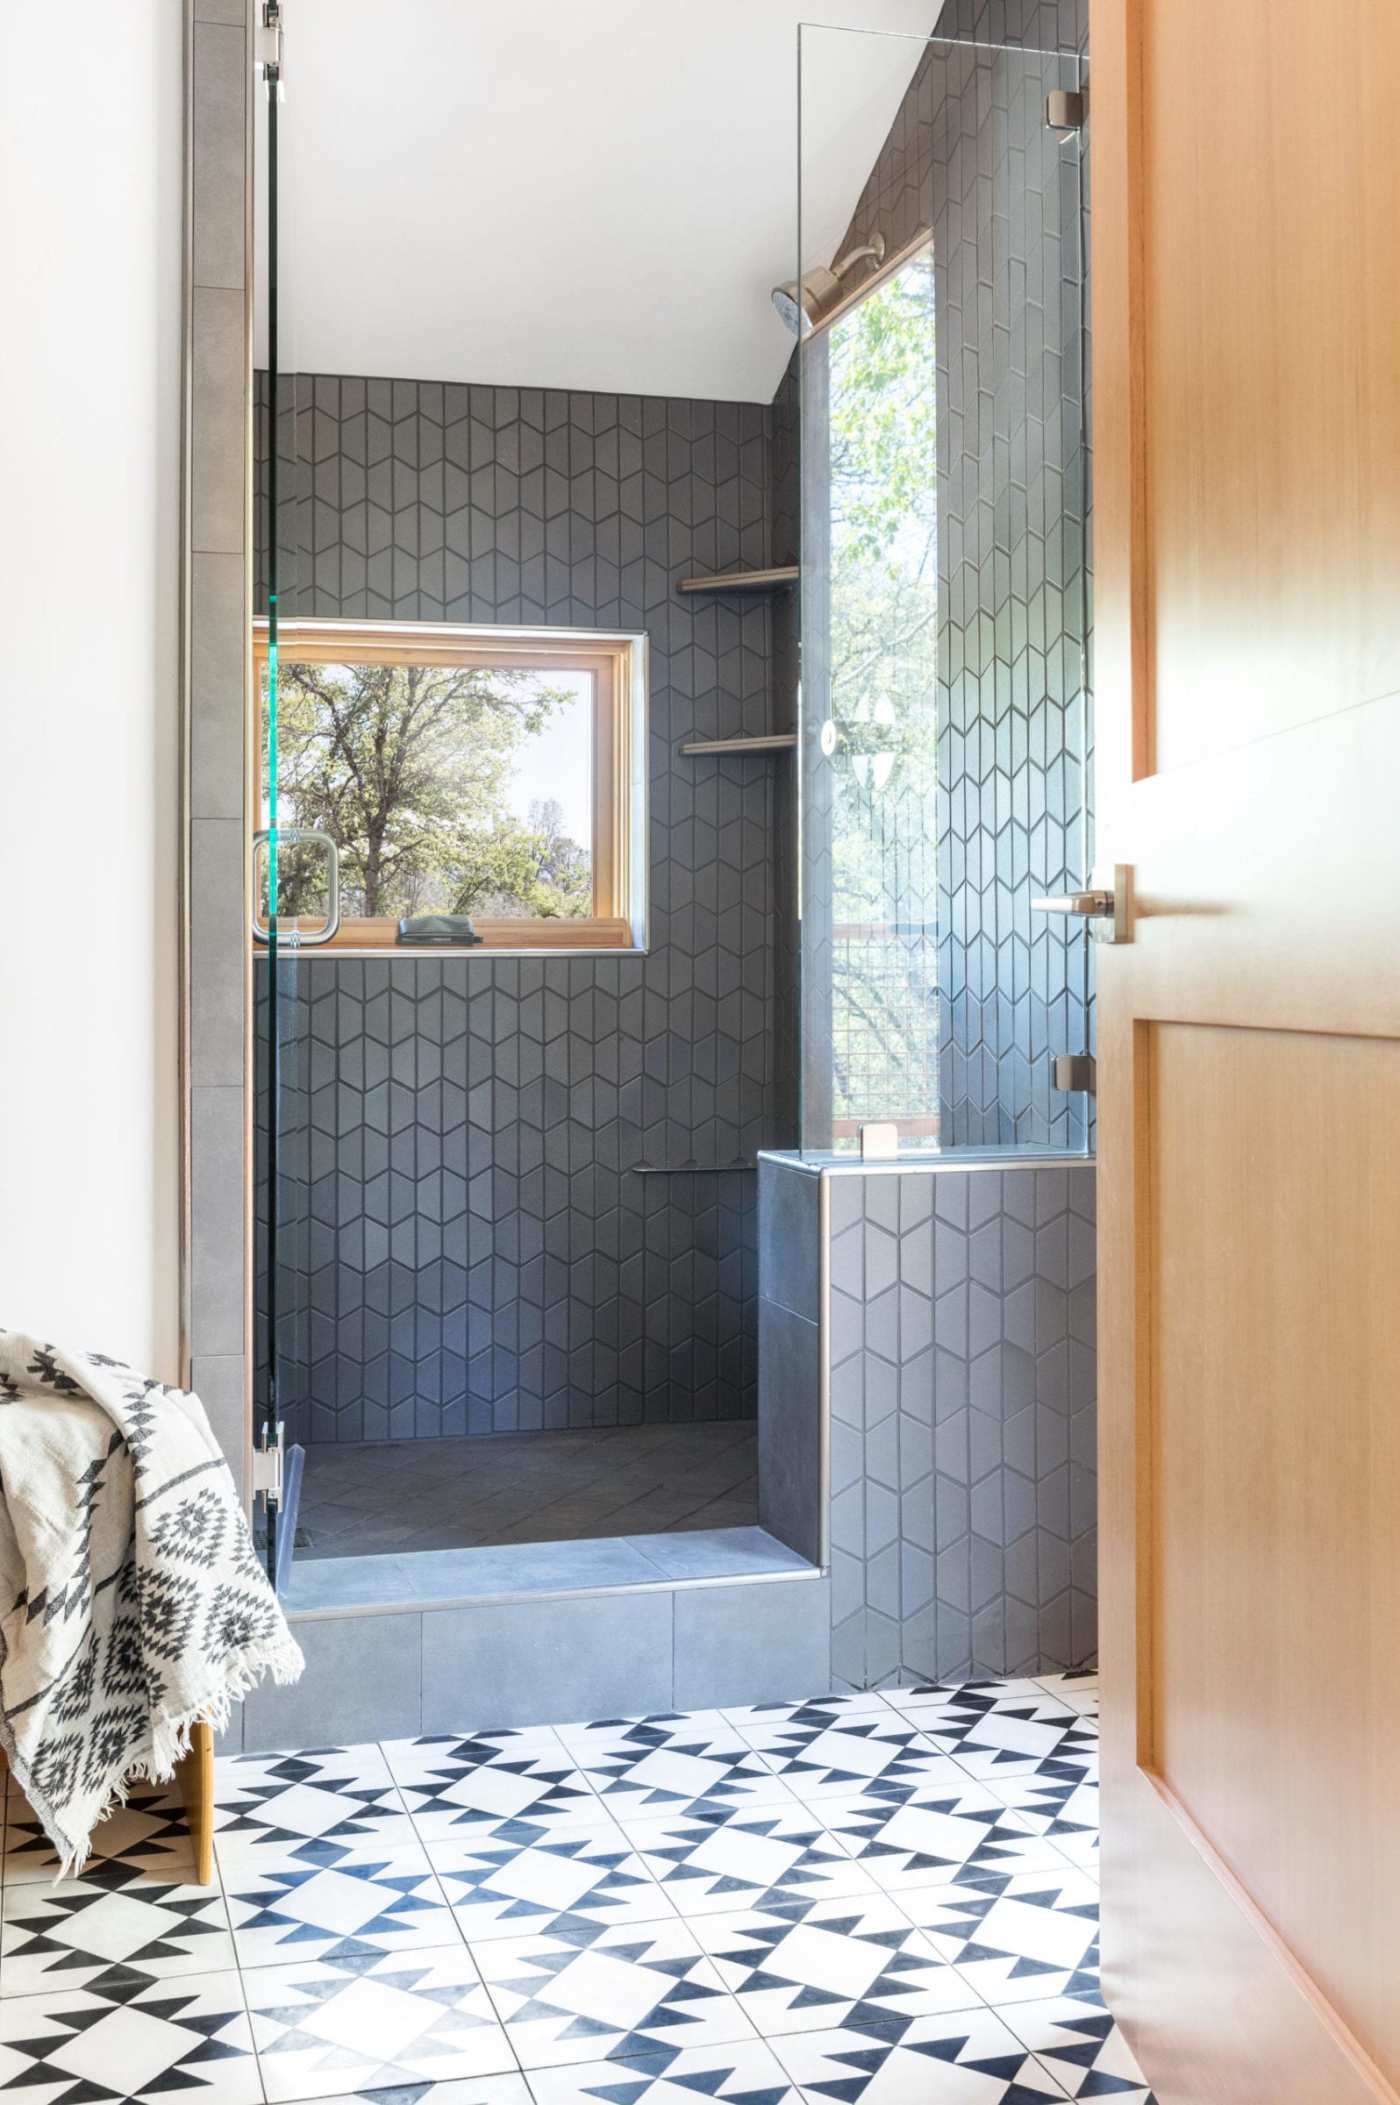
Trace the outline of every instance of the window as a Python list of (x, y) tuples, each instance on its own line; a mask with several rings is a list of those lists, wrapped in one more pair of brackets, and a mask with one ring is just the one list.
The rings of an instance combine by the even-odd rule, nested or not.
[[(332, 835), (340, 853), (342, 919), (337, 948), (404, 948), (399, 922), (429, 915), (469, 916), (477, 938), (492, 949), (617, 949), (641, 942), (642, 802), (633, 780), (644, 752), (644, 638), (568, 633), (301, 620), (278, 626), (278, 829), (309, 828)], [(284, 853), (279, 859), (280, 920), (319, 927), (326, 892), (323, 855)], [(256, 629), (260, 825), (267, 825), (268, 740), (267, 628)]]
[[(939, 1086), (938, 519), (933, 254), (924, 233), (807, 343), (806, 358), (823, 360), (824, 421), (807, 442), (824, 448), (814, 481), (824, 497), (826, 554), (825, 713), (829, 724), (831, 1133), (835, 1142), (851, 1142), (866, 1120), (892, 1120), (908, 1145), (937, 1140)], [(951, 887), (961, 873), (941, 873)]]

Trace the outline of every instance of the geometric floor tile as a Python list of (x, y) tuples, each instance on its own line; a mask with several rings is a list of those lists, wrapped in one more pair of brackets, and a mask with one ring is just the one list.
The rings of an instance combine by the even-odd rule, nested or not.
[(964, 1781), (963, 1772), (907, 1720), (886, 1709), (882, 1714), (847, 1716), (830, 1721), (759, 1727), (749, 1737), (769, 1765), (804, 1803), (824, 1793), (884, 1792), (946, 1784), (954, 1789)]
[(932, 1944), (982, 1998), (993, 2005), (1098, 1992), (1098, 1890), (1093, 1880), (1067, 1865), (1058, 1872), (1019, 1874), (998, 1890), (968, 1886), (908, 1889), (901, 1894), (901, 1906), (927, 1933)]
[(22, 2091), (27, 2105), (78, 2105), (78, 2101), (155, 2098), (198, 2105), (258, 2105), (263, 2095), (239, 1975), (233, 1971), (161, 1981), (115, 1969), (101, 1986), (62, 1989), (39, 1995), (0, 1999), (0, 2091)]
[[(133, 1789), (126, 1803), (95, 1830), (91, 1855), (81, 1872), (88, 1877), (102, 1868), (133, 1877), (145, 1874), (162, 1884), (173, 1884), (194, 1878), (195, 1860), (182, 1798), (177, 1790), (139, 1786)], [(40, 1824), (9, 1777), (3, 1875), (7, 1887), (23, 1881), (52, 1882), (59, 1872), (59, 1859)]]
[(1151, 2096), (1124, 2036), (1097, 1998), (1079, 1997), (1020, 2003), (1006, 2007), (1003, 2018), (1024, 2044), (1034, 2051), (1072, 2098), (1126, 2100), (1128, 2105), (1151, 2105)]
[(757, 1802), (792, 1803), (791, 1796), (752, 1746), (730, 1728), (722, 1726), (717, 1732), (641, 1723), (583, 1749), (573, 1747), (588, 1780), (610, 1813), (619, 1820), (688, 1809), (701, 1804), (714, 1807)]
[(794, 2035), (775, 2040), (775, 2051), (808, 2100), (839, 2100), (841, 2105), (1034, 2105), (1034, 2101), (1064, 2101), (1061, 2089), (997, 2015), (986, 2009), (964, 2008), (949, 2014), (915, 2018), (908, 2022)]
[(640, 2056), (661, 2047), (698, 2047), (752, 2038), (751, 2029), (686, 1926), (674, 1919), (641, 1925), (592, 1926), (576, 1923), (563, 1933), (483, 1943), (474, 1952), (522, 2067), (529, 2069)]
[(1095, 1770), (1098, 1750), (1097, 1720), (1054, 1700), (1041, 1689), (1008, 1698), (995, 1693), (996, 1684), (942, 1692), (944, 1700), (905, 1711), (970, 1774), (995, 1781), (1006, 1775), (1038, 1775), (1075, 1780)]
[(1091, 1673), (946, 1684), (549, 1727), (506, 1728), (218, 1762), (215, 1852), (222, 1888), (200, 1888), (179, 1792), (141, 1788), (100, 1830), (84, 1873), (55, 1884), (56, 1858), (10, 1777), (0, 1878), (0, 2091), (37, 2092), (33, 2105), (103, 2105), (118, 2098), (208, 2105), (733, 2105), (1026, 2105), (1033, 2100), (1152, 2098), (1098, 1991), (1097, 1685)]
[(753, 1909), (806, 1898), (874, 1893), (875, 1883), (833, 1836), (811, 1811), (796, 1805), (778, 1803), (626, 1821), (623, 1829), (644, 1865), (682, 1916)]
[(392, 2090), (346, 2092), (318, 2100), (316, 2105), (536, 2105), (525, 2078), (520, 2074), (492, 2073), (475, 2079), (411, 2085)]
[(1030, 1822), (963, 1774), (956, 1787), (930, 1786), (883, 1796), (867, 1794), (821, 1800), (820, 1815), (831, 1832), (883, 1889), (894, 1891), (906, 1886), (968, 1881), (980, 1884), (1021, 1871), (1060, 1864), (1059, 1852), (1029, 1830)]
[(1052, 1698), (1068, 1707), (1087, 1715), (1097, 1715), (1099, 1704), (1097, 1670), (1081, 1670), (1038, 1677), (1038, 1684)]
[(430, 1859), (462, 1935), (470, 1942), (556, 1930), (575, 1920), (602, 1923), (638, 1923), (670, 1918), (674, 1912), (620, 1830), (609, 1823), (591, 1828), (563, 1826), (542, 1829), (534, 1841), (522, 1847), (484, 1837), (457, 1836), (428, 1844)]
[(742, 2040), (706, 2048), (667, 2049), (619, 2061), (531, 2071), (530, 2083), (537, 2105), (706, 2105), (706, 2101), (726, 2105), (803, 2105), (797, 2090), (791, 2086), (771, 2048), (758, 2041)]
[(691, 1926), (717, 1965), (721, 1982), (736, 1997), (760, 2037), (773, 2038), (793, 2030), (865, 2026), (896, 2017), (929, 2014), (965, 2007), (972, 1999), (965, 1983), (939, 1956), (933, 1944), (888, 1897), (879, 1896), (785, 1904), (768, 1912), (697, 1917)]
[(1054, 1844), (1059, 1853), (1096, 1877), (1099, 1858), (1099, 1789), (1096, 1781), (1089, 1779), (1050, 1778), (1037, 1775), (1023, 1778), (1003, 1778), (989, 1782), (987, 1788), (1037, 1835)]
[(6, 1995), (32, 1995), (53, 1988), (87, 1986), (113, 1968), (132, 1968), (151, 1978), (226, 1970), (236, 1964), (223, 1900), (217, 1886), (135, 1884), (126, 1890), (93, 1880), (72, 1880), (54, 1885), (23, 1882), (4, 1892), (0, 1941), (0, 1976)]
[(293, 1859), (305, 1864), (331, 1864), (359, 1860), (381, 1860), (397, 1847), (412, 1847), (418, 1841), (378, 1747), (372, 1745), (277, 1756), (224, 1758), (217, 1765), (216, 1848), (224, 1866)]
[(796, 1702), (779, 1702), (727, 1708), (722, 1714), (725, 1720), (747, 1738), (773, 1728), (816, 1726), (835, 1723), (851, 1717), (890, 1715), (886, 1696), (881, 1691), (864, 1691)]
[(227, 1899), (238, 1963), (245, 1968), (309, 1959), (332, 1959), (454, 1944), (454, 1925), (424, 1851), (419, 1846), (378, 1859), (356, 1860), (333, 1865), (307, 1864), (292, 1856), (275, 1862), (236, 1863), (224, 1871)]
[(255, 1969), (245, 1976), (254, 2038), (269, 2104), (479, 2077), (515, 2070), (515, 2061), (468, 1952), (459, 1943), (456, 1947)]
[(387, 1760), (420, 1838), (426, 1840), (454, 1834), (472, 1834), (502, 1820), (525, 1818), (542, 1823), (598, 1820), (597, 1802), (555, 1736), (501, 1733), (394, 1742), (386, 1750)]

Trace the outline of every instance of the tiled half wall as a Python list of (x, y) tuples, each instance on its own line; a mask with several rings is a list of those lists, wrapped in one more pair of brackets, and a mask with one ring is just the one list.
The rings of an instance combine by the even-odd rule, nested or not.
[(1077, 1157), (966, 1163), (951, 1155), (935, 1165), (883, 1170), (812, 1165), (793, 1155), (765, 1157), (760, 1167), (760, 1437), (765, 1469), (763, 1524), (790, 1541), (805, 1509), (801, 1487), (768, 1456), (803, 1458), (812, 1448), (826, 1402), (833, 1671), (838, 1686), (863, 1688), (894, 1680), (1043, 1671), (1081, 1664), (1096, 1650), (1095, 1166)]

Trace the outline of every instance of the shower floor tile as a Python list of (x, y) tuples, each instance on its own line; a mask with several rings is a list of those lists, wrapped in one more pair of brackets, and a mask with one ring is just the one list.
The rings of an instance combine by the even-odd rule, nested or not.
[(757, 1521), (757, 1448), (755, 1424), (750, 1420), (311, 1447), (307, 1451), (297, 1543), (298, 1560), (404, 1555), (423, 1551), (752, 1527)]

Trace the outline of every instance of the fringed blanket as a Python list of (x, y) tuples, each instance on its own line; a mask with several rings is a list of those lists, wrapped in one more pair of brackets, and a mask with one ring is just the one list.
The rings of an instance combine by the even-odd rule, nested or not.
[(14, 1333), (0, 1332), (0, 1739), (21, 1787), (68, 1870), (84, 1858), (96, 1823), (122, 1802), (129, 1778), (168, 1781), (199, 1720), (224, 1728), (232, 1706), (266, 1671), (285, 1684), (302, 1672), (302, 1657), (259, 1562), (231, 1476), (197, 1397), (144, 1377), (103, 1354), (68, 1353)]

